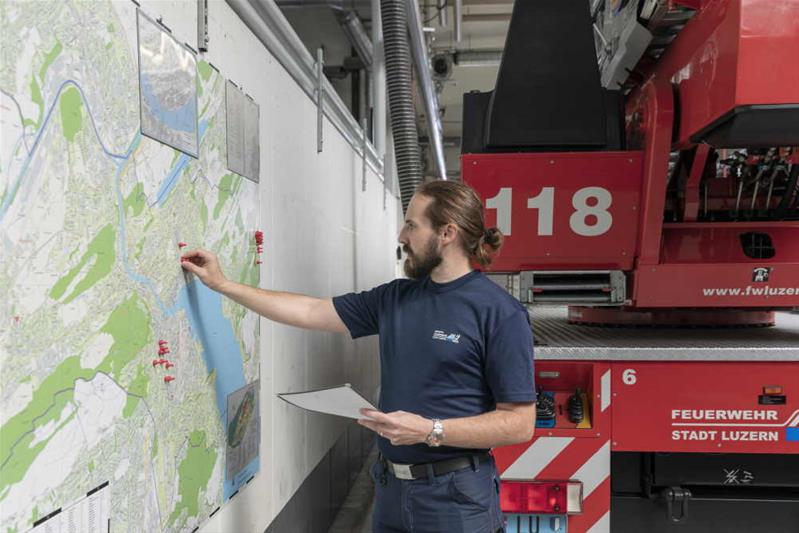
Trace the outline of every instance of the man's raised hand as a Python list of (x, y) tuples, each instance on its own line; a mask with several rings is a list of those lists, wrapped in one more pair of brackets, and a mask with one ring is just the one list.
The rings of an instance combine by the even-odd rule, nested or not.
[(209, 288), (219, 292), (227, 281), (221, 269), (217, 256), (209, 251), (201, 249), (196, 249), (184, 253), (181, 257), (181, 266), (186, 270), (196, 275)]

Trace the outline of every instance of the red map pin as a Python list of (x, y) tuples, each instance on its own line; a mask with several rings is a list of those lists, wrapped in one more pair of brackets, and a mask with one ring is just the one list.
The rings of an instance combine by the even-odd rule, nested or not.
[(164, 382), (167, 383), (171, 382), (172, 381), (176, 379), (172, 376), (165, 376), (164, 378)]

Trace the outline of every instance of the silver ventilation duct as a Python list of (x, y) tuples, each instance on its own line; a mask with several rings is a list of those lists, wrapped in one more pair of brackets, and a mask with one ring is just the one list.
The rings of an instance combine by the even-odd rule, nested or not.
[(338, 22), (341, 26), (343, 31), (359, 57), (366, 67), (371, 67), (374, 57), (374, 53), (373, 44), (371, 38), (366, 31), (360, 19), (354, 11), (341, 11), (336, 14)]

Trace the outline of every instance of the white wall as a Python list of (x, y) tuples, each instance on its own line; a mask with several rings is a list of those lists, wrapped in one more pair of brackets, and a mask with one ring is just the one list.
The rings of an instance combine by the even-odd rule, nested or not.
[[(361, 192), (361, 159), (326, 119), (324, 127), (324, 152), (316, 154), (316, 107), (224, 1), (214, 0), (209, 2), (209, 51), (203, 56), (260, 103), (262, 226), (265, 232), (265, 262), (261, 278), (263, 288), (300, 292), (324, 297), (367, 288), (394, 278), (396, 271), (395, 248), (401, 207), (390, 191), (384, 211), (382, 182), (369, 168), (367, 192)], [(342, 335), (307, 332), (262, 320), (261, 329), (261, 473), (200, 529), (205, 532), (261, 532), (266, 528), (345, 429), (344, 423), (334, 418), (303, 413), (276, 398), (276, 393), (351, 382), (354, 386), (373, 391), (378, 379), (377, 345), (374, 338), (355, 342)], [(142, 7), (148, 14), (163, 17), (163, 21), (181, 39), (196, 47), (196, 1), (145, 0)]]

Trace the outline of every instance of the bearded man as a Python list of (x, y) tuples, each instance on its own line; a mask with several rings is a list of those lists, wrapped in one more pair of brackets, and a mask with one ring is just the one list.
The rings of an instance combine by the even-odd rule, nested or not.
[(435, 180), (421, 185), (411, 200), (398, 240), (408, 256), (403, 267), (408, 279), (398, 279), (368, 291), (325, 299), (260, 289), (226, 280), (214, 254), (200, 249), (183, 255), (183, 268), (197, 275), (205, 285), (271, 320), (298, 327), (351, 334), (353, 338), (379, 334), (381, 377), (379, 410), (364, 410), (360, 423), (376, 433), (380, 457), (371, 470), (375, 485), (375, 509), (372, 528), (376, 532), (438, 532), (493, 533), (504, 529), (499, 504), (499, 479), (490, 449), (494, 447), (524, 442), (532, 437), (535, 425), (532, 332), (526, 308), (472, 265), (487, 266), (502, 244), (502, 235), (497, 228), (485, 229), (482, 205), (476, 193), (464, 183)]

